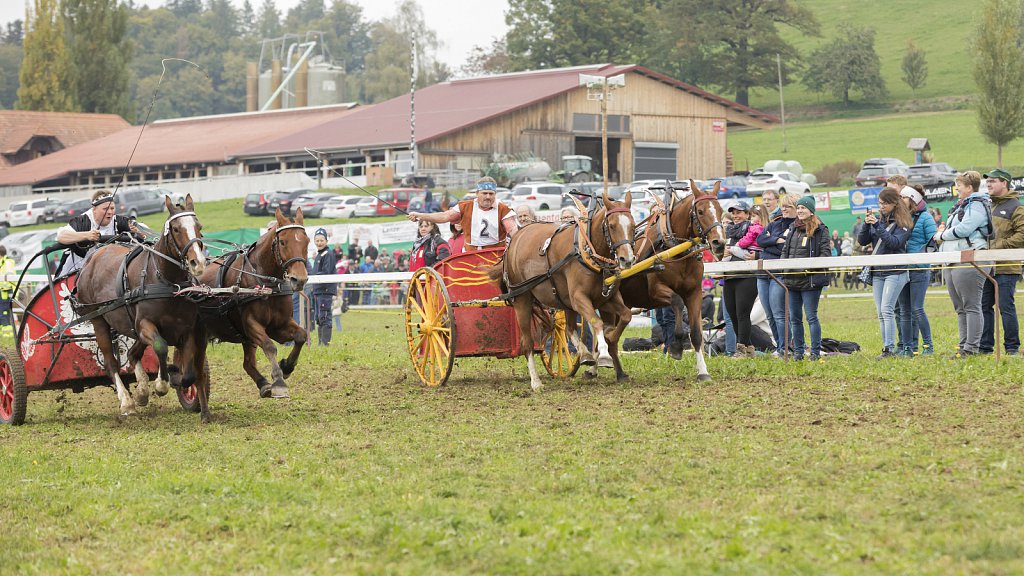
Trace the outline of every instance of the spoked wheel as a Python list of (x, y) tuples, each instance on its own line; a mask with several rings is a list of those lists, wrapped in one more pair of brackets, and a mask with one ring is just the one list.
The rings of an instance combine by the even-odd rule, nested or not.
[(454, 360), (455, 324), (453, 310), (447, 289), (441, 276), (432, 268), (424, 267), (417, 270), (411, 278), (405, 306), (406, 330), (409, 352), (415, 370), (423, 383), (432, 387), (439, 386), (445, 383), (450, 375)]
[(7, 348), (0, 348), (0, 423), (18, 425), (23, 424), (26, 414), (28, 389), (25, 380), (23, 360), (16, 353)]
[(552, 327), (544, 342), (544, 347), (541, 353), (541, 359), (548, 373), (554, 378), (565, 379), (575, 375), (580, 365), (581, 357), (580, 351), (571, 346), (570, 331), (566, 324), (566, 312), (559, 309), (552, 314)]

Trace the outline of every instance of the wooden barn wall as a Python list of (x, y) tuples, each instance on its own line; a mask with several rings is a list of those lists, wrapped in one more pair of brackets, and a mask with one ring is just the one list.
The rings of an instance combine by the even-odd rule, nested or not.
[[(620, 172), (623, 182), (633, 179), (633, 142), (673, 143), (678, 145), (678, 177), (699, 179), (725, 175), (726, 171), (726, 109), (720, 105), (644, 76), (628, 73), (625, 87), (616, 89), (608, 105), (608, 115), (630, 115), (632, 138), (622, 138), (618, 166), (610, 167), (612, 172)], [(482, 155), (493, 151), (502, 154), (513, 154), (531, 151), (557, 170), (561, 156), (573, 153), (574, 136), (570, 131), (573, 113), (600, 114), (600, 102), (587, 99), (586, 89), (581, 88), (565, 94), (506, 115), (484, 124), (434, 140), (423, 146), (421, 164), (423, 168), (445, 168), (454, 155), (460, 152)]]

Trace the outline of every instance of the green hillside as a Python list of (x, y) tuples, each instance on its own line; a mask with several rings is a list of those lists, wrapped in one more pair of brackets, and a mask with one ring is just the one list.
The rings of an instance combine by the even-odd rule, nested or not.
[[(898, 157), (909, 163), (914, 162), (914, 153), (905, 147), (911, 137), (925, 137), (929, 139), (935, 161), (947, 161), (959, 170), (970, 169), (986, 170), (996, 165), (996, 147), (984, 141), (978, 130), (976, 113), (972, 110), (894, 115), (856, 119), (804, 122), (786, 125), (788, 153), (782, 154), (782, 131), (780, 126), (769, 130), (730, 131), (727, 143), (733, 154), (735, 170), (754, 169), (770, 159), (798, 160), (806, 171), (817, 172), (824, 165), (846, 160), (860, 163), (868, 157)], [(1024, 140), (1019, 139), (1003, 149), (1004, 167), (1024, 167)]]
[[(783, 33), (806, 57), (816, 48), (836, 37), (838, 25), (847, 21), (876, 30), (875, 47), (882, 64), (882, 73), (890, 93), (888, 104), (911, 99), (911, 90), (902, 80), (901, 64), (908, 38), (925, 50), (929, 72), (926, 84), (916, 95), (918, 99), (931, 100), (970, 95), (975, 92), (974, 82), (970, 74), (969, 57), (970, 38), (980, 18), (980, 3), (945, 0), (909, 0), (898, 2), (884, 2), (876, 0), (795, 0), (813, 11), (821, 25), (821, 38), (805, 37), (792, 28), (783, 27)], [(799, 83), (786, 86), (784, 94), (787, 110), (823, 103), (839, 106), (831, 95), (810, 93)], [(760, 89), (751, 93), (751, 105), (761, 109), (777, 111), (779, 102), (778, 90)]]

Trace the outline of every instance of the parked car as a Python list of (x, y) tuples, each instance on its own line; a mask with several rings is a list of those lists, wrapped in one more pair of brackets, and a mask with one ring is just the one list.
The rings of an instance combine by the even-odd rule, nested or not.
[(47, 207), (45, 213), (45, 222), (67, 222), (91, 208), (91, 199), (87, 197), (73, 200), (67, 200)]
[(56, 205), (57, 201), (44, 198), (32, 200), (13, 202), (9, 205), (3, 216), (3, 220), (9, 227), (22, 226), (36, 224), (41, 224), (45, 222), (45, 212), (48, 207)]
[(0, 242), (7, 250), (8, 255), (15, 261), (16, 270), (21, 271), (31, 258), (44, 247), (56, 242), (56, 234), (58, 229), (47, 229), (13, 233), (4, 238)]
[(926, 188), (954, 182), (957, 175), (957, 171), (953, 167), (946, 163), (929, 163), (913, 165), (909, 166), (908, 184), (913, 185), (918, 184)]
[(326, 202), (321, 213), (321, 217), (326, 218), (350, 218), (354, 217), (354, 210), (356, 205), (362, 200), (366, 198), (365, 196), (334, 196)]
[(171, 197), (172, 202), (176, 201), (176, 195), (172, 191), (161, 188), (143, 188), (127, 188), (119, 190), (115, 193), (116, 213), (124, 216), (131, 217), (162, 212), (165, 208), (165, 196)]
[(721, 182), (717, 197), (720, 199), (733, 198), (747, 198), (747, 179), (741, 176), (726, 176), (702, 181), (698, 186), (702, 192), (711, 192), (716, 182)]
[(398, 213), (396, 208), (404, 211), (408, 211), (410, 200), (419, 195), (426, 194), (422, 188), (391, 188), (380, 190), (377, 194), (379, 200), (376, 205), (376, 216), (392, 216)]
[(353, 217), (359, 218), (360, 217), (369, 217), (377, 215), (377, 209), (378, 199), (371, 197), (367, 197), (361, 199), (356, 205), (353, 211)]
[[(564, 192), (562, 198), (561, 207), (575, 207), (575, 204), (569, 196), (574, 195), (583, 205), (588, 207), (592, 198), (601, 196), (604, 188), (602, 182), (587, 182), (585, 183), (573, 183), (564, 185)], [(609, 185), (608, 188), (609, 197), (613, 200), (621, 200), (626, 187), (621, 185)]]
[(306, 194), (314, 192), (313, 190), (302, 188), (295, 188), (274, 192), (270, 197), (270, 202), (267, 208), (269, 214), (274, 214), (279, 207), (283, 215), (292, 215), (292, 204), (297, 197)]
[(909, 176), (909, 167), (901, 160), (894, 158), (871, 158), (864, 162), (860, 171), (855, 178), (855, 183), (857, 187), (866, 187), (883, 186), (889, 177), (895, 175), (900, 175)]
[(269, 208), (271, 192), (258, 192), (247, 194), (243, 204), (243, 212), (249, 215), (264, 216), (269, 214)]
[(802, 181), (796, 176), (790, 172), (763, 172), (756, 174), (751, 174), (747, 184), (746, 193), (748, 197), (753, 197), (762, 195), (766, 191), (770, 190), (780, 194), (787, 193), (810, 194), (811, 190), (810, 185)]
[(548, 182), (527, 182), (515, 186), (512, 190), (512, 207), (528, 206), (535, 211), (556, 209), (561, 206), (563, 185), (558, 183)]
[(511, 190), (506, 189), (496, 192), (496, 200), (499, 202), (511, 207), (512, 201), (512, 194)]
[(296, 197), (293, 201), (290, 211), (294, 212), (297, 208), (301, 208), (304, 217), (311, 217), (315, 218), (320, 217), (323, 210), (328, 200), (336, 196), (330, 193), (316, 192), (312, 193), (307, 193)]

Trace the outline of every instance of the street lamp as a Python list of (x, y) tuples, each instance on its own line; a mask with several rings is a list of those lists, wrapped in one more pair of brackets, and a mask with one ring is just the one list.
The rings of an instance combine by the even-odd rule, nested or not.
[(579, 74), (579, 86), (586, 86), (588, 91), (587, 96), (588, 100), (599, 100), (601, 104), (602, 158), (602, 169), (603, 193), (607, 196), (608, 188), (607, 128), (607, 101), (611, 96), (610, 91), (616, 88), (625, 86), (625, 75), (621, 74), (611, 77), (583, 74)]

